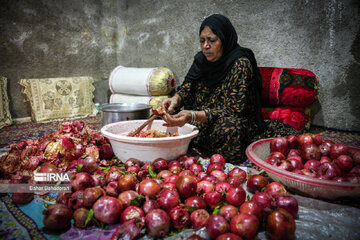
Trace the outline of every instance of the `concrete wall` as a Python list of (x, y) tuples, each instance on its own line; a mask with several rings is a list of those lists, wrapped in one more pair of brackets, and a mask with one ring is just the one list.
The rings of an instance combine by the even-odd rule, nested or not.
[(360, 130), (360, 3), (356, 0), (275, 0), (271, 1), (263, 0), (248, 1), (244, 0), (196, 0), (192, 1), (178, 0), (104, 0), (100, 1), (50, 0), (32, 1), (28, 0), (8, 1), (0, 0), (0, 74), (9, 78), (10, 104), (12, 117), (29, 116), (29, 111), (23, 103), (21, 89), (17, 82), (21, 78), (74, 76), (89, 75), (96, 80), (95, 102), (105, 103), (109, 96), (107, 79), (111, 71), (118, 65), (133, 67), (146, 67), (167, 66), (174, 72), (178, 85), (182, 82), (195, 54), (199, 50), (198, 29), (203, 19), (213, 13), (221, 13), (229, 17), (238, 32), (240, 45), (251, 48), (256, 54), (259, 66), (267, 66), (303, 68), (313, 71), (319, 77), (319, 101), (312, 106), (313, 114), (313, 124), (347, 130)]
[(107, 80), (110, 71), (117, 66), (117, 28), (119, 12), (117, 8), (118, 3), (114, 1), (83, 0), (85, 1), (71, 0), (62, 1), (54, 0), (0, 0), (0, 75), (8, 77), (9, 86), (10, 110), (13, 118), (30, 116), (30, 111), (23, 101), (24, 96), (21, 92), (21, 86), (17, 83), (21, 78), (69, 77), (76, 76), (92, 76), (96, 82), (95, 102), (105, 102), (108, 95), (107, 91), (108, 87)]

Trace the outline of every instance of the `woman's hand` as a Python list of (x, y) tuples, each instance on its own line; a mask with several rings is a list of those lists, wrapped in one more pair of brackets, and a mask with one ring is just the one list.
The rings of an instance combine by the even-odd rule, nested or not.
[(171, 113), (174, 111), (174, 108), (179, 106), (180, 104), (181, 99), (179, 95), (177, 94), (176, 93), (173, 97), (169, 98), (166, 99), (162, 101), (161, 106), (166, 112)]
[(190, 122), (191, 120), (191, 111), (187, 110), (183, 110), (178, 113), (179, 114), (172, 115), (168, 114), (168, 113), (162, 116), (162, 118), (166, 123), (163, 125), (165, 126), (172, 127), (177, 126), (181, 127)]

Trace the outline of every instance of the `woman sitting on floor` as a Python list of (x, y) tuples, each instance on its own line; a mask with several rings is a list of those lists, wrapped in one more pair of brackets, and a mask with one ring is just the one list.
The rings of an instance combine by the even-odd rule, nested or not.
[(173, 97), (164, 100), (161, 105), (168, 112), (172, 112), (184, 106), (184, 110), (173, 115), (167, 114), (162, 117), (168, 126), (182, 126), (186, 123), (195, 124), (199, 129), (199, 135), (192, 143), (196, 148), (212, 153), (221, 153), (228, 162), (240, 163), (246, 160), (245, 149), (255, 138), (267, 137), (279, 135), (297, 134), (296, 130), (289, 126), (276, 121), (270, 125), (263, 121), (261, 109), (261, 86), (262, 80), (254, 54), (251, 50), (239, 46), (237, 34), (233, 26), (227, 17), (219, 14), (215, 14), (206, 18), (201, 25), (199, 33), (201, 51), (196, 54), (192, 65), (186, 76), (184, 81)]

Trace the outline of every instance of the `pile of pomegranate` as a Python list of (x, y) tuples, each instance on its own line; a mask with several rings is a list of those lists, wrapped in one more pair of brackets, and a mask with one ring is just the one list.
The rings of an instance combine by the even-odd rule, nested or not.
[(270, 154), (265, 161), (270, 164), (278, 168), (295, 173), (315, 178), (326, 180), (331, 180), (339, 182), (360, 183), (360, 151), (356, 150), (343, 143), (336, 143), (330, 140), (324, 140), (317, 134), (304, 133), (298, 136), (291, 135), (284, 137), (279, 136), (274, 138), (270, 141)]
[[(298, 204), (295, 198), (288, 193), (282, 184), (275, 182), (269, 183), (268, 179), (260, 175), (248, 175), (243, 169), (236, 167), (225, 173), (225, 158), (219, 154), (213, 154), (210, 159), (210, 163), (205, 170), (197, 158), (184, 155), (175, 160), (168, 162), (161, 158), (154, 160), (152, 164), (143, 164), (135, 158), (130, 158), (121, 166), (112, 166), (93, 168), (78, 167), (79, 165), (72, 165), (68, 168), (73, 174), (71, 182), (73, 193), (59, 193), (55, 203), (43, 211), (44, 216), (43, 221), (45, 228), (53, 230), (60, 230), (65, 229), (71, 225), (71, 219), (74, 219), (74, 225), (79, 228), (86, 228), (92, 225), (99, 227), (104, 227), (109, 224), (121, 224), (112, 235), (112, 239), (136, 239), (146, 234), (155, 238), (161, 238), (179, 233), (183, 230), (188, 228), (199, 229), (204, 227), (210, 239), (254, 239), (260, 231), (264, 230), (273, 239), (292, 239), (296, 228), (294, 219), (298, 213)], [(194, 234), (189, 239), (202, 239), (199, 235)], [(246, 190), (251, 193), (247, 198)]]
[[(72, 161), (92, 162), (92, 166), (98, 163), (102, 160), (105, 162), (114, 156), (109, 140), (89, 127), (82, 121), (77, 120), (75, 121), (62, 122), (55, 133), (45, 134), (37, 139), (28, 139), (14, 143), (9, 145), (10, 150), (5, 154), (0, 157), (0, 179), (4, 181), (9, 180), (17, 180), (20, 182), (25, 182), (31, 179), (33, 171), (48, 172), (63, 172), (67, 170), (69, 165), (75, 164)], [(92, 157), (91, 161), (86, 157)]]
[[(282, 184), (275, 182), (269, 183), (268, 179), (260, 175), (248, 175), (243, 169), (236, 167), (230, 170), (225, 168), (226, 161), (219, 153), (211, 156), (209, 165), (205, 169), (197, 158), (184, 155), (175, 160), (168, 162), (161, 158), (155, 160), (150, 164), (142, 164), (138, 159), (130, 158), (124, 164), (116, 158), (107, 139), (90, 128), (82, 121), (62, 122), (58, 131), (43, 136), (37, 139), (29, 139), (10, 145), (10, 151), (0, 158), (0, 183), (19, 183), (38, 184), (34, 181), (33, 172), (67, 172), (71, 174), (71, 192), (60, 192), (56, 199), (56, 203), (48, 206), (43, 212), (43, 222), (46, 229), (56, 231), (68, 229), (72, 223), (78, 228), (86, 228), (93, 226), (104, 228), (112, 224), (120, 224), (113, 234), (111, 239), (135, 239), (145, 235), (160, 238), (179, 233), (187, 228), (204, 229), (211, 239), (254, 239), (260, 231), (265, 231), (267, 235), (273, 239), (292, 239), (295, 232), (295, 221), (298, 211), (298, 204), (295, 198), (288, 193)], [(33, 193), (12, 193), (12, 200), (19, 204), (26, 204), (34, 198)], [(194, 234), (190, 239), (201, 239), (199, 235)], [(253, 196), (247, 195), (245, 190)]]
[[(34, 172), (43, 173), (72, 172), (76, 172), (75, 167), (79, 168), (83, 168), (83, 171), (96, 172), (99, 168), (99, 164), (109, 165), (120, 161), (114, 158), (114, 154), (111, 146), (109, 140), (91, 128), (84, 122), (84, 121), (77, 120), (73, 121), (66, 121), (61, 123), (58, 130), (52, 133), (45, 134), (37, 139), (27, 139), (9, 145), (10, 150), (0, 157), (0, 183), (21, 184), (38, 184), (34, 179)], [(15, 203), (23, 204), (31, 201), (34, 197), (32, 193), (13, 193), (12, 198)]]

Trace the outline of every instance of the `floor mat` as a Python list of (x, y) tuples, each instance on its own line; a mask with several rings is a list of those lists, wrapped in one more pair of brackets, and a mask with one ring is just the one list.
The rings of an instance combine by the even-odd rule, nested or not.
[[(99, 239), (108, 238), (114, 230), (115, 225), (108, 229), (103, 230), (90, 228), (85, 230), (80, 230), (72, 226), (70, 230), (61, 234), (52, 234), (43, 230), (42, 215), (41, 213), (44, 208), (44, 204), (54, 201), (55, 197), (50, 194), (43, 196), (38, 196), (33, 200), (31, 204), (23, 205), (14, 205), (8, 194), (0, 194), (0, 239), (85, 239)], [(6, 151), (6, 145), (30, 138), (35, 139), (47, 133), (52, 133), (59, 129), (60, 121), (56, 122), (42, 123), (35, 123), (29, 122), (16, 124), (5, 127), (0, 130), (0, 150)], [(310, 130), (310, 132), (319, 134), (323, 139), (332, 140), (335, 142), (342, 142), (354, 147), (360, 147), (360, 132), (354, 132), (342, 131), (314, 126)], [(82, 119), (86, 124), (96, 131), (100, 131), (101, 127), (101, 115)], [(342, 205), (347, 205), (360, 208), (358, 203), (351, 200), (339, 200), (332, 203), (338, 203)], [(202, 164), (205, 168), (209, 165), (209, 160), (204, 158)], [(248, 161), (243, 164), (246, 166), (253, 167), (251, 162)], [(195, 149), (190, 149), (196, 155), (202, 155)]]

